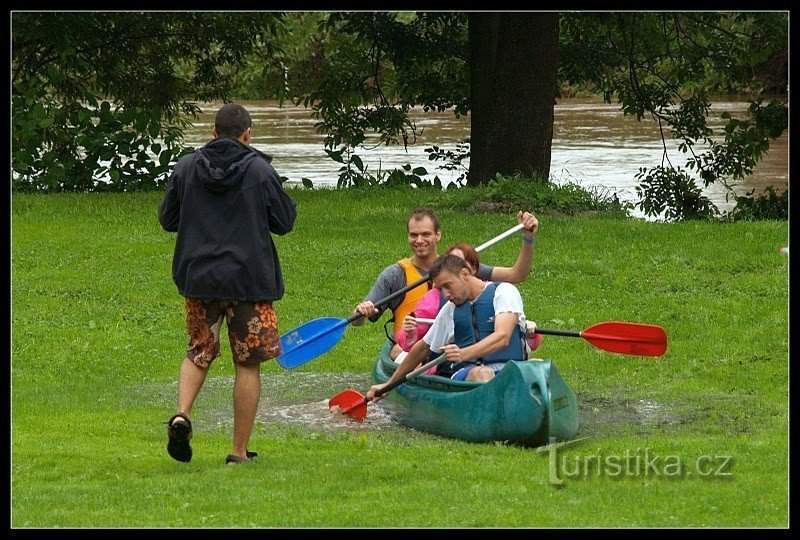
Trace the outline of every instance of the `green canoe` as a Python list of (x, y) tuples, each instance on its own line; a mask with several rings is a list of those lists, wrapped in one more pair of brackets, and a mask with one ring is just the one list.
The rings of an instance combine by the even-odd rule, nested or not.
[[(578, 429), (578, 411), (575, 397), (550, 360), (531, 360), (523, 362), (510, 362), (488, 383), (460, 382), (433, 375), (422, 375), (397, 387), (384, 398), (389, 414), (408, 427), (444, 436), (475, 442), (502, 441), (530, 446), (541, 446), (549, 443), (551, 439), (566, 440), (574, 437)], [(389, 357), (390, 344), (386, 342), (373, 367), (372, 378), (378, 383), (385, 383), (398, 366)]]

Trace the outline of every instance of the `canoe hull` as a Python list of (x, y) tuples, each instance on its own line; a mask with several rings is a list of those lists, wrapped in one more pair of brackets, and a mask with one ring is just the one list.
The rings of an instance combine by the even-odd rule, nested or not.
[[(503, 441), (528, 446), (541, 446), (549, 443), (551, 439), (566, 440), (574, 437), (578, 429), (577, 403), (574, 394), (564, 381), (550, 360), (511, 362), (487, 384), (459, 382), (436, 376), (421, 376), (394, 389), (383, 401), (389, 403), (387, 409), (392, 416), (406, 426), (439, 435), (475, 442)], [(383, 384), (391, 375), (397, 365), (388, 358), (389, 346), (387, 342), (376, 361), (372, 373), (373, 381)]]

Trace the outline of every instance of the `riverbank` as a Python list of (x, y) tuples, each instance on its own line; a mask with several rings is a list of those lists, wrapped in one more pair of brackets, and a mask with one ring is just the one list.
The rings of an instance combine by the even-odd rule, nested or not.
[[(222, 463), (230, 448), (231, 354), (223, 331), (222, 356), (215, 361), (195, 410), (194, 458), (190, 464), (175, 463), (166, 453), (165, 421), (174, 413), (178, 367), (186, 344), (183, 304), (169, 276), (175, 236), (160, 229), (155, 213), (161, 194), (12, 195), (12, 527), (445, 527), (788, 526), (788, 259), (777, 251), (788, 242), (787, 222), (722, 223), (692, 222), (672, 224), (594, 217), (542, 216), (531, 277), (519, 287), (530, 319), (547, 328), (582, 329), (601, 321), (626, 320), (662, 325), (670, 338), (667, 353), (658, 359), (605, 354), (581, 340), (546, 336), (539, 353), (552, 359), (581, 402), (581, 441), (558, 452), (564, 488), (551, 485), (549, 453), (494, 444), (469, 444), (402, 429), (376, 410), (371, 424), (356, 426), (327, 417), (326, 400), (348, 386), (365, 391), (368, 371), (384, 337), (381, 323), (350, 329), (331, 352), (289, 373), (270, 362), (262, 371), (262, 404), (251, 448), (261, 454), (257, 462), (231, 469)], [(292, 190), (300, 212), (294, 232), (276, 239), (286, 279), (286, 297), (276, 304), (282, 333), (319, 316), (344, 317), (361, 300), (382, 268), (406, 254), (405, 219), (412, 207), (435, 202), (436, 193)], [(443, 247), (454, 241), (482, 242), (516, 224), (511, 214), (476, 214), (443, 208)], [(579, 466), (626, 454), (643, 462), (622, 476)], [(512, 265), (520, 245), (512, 238), (487, 250), (481, 258), (489, 264)], [(497, 501), (488, 512), (475, 512), (475, 500)], [(665, 467), (674, 458), (685, 466), (677, 475)]]
[[(686, 168), (686, 155), (679, 151), (678, 144), (667, 132), (663, 142), (658, 124), (649, 115), (639, 121), (622, 113), (619, 103), (606, 103), (598, 98), (559, 98), (555, 106), (550, 171), (550, 179), (557, 183), (576, 183), (586, 189), (617, 195), (622, 202), (636, 203), (636, 175), (641, 167), (650, 167), (663, 163), (665, 146), (673, 166)], [(316, 187), (336, 187), (341, 164), (330, 159), (324, 151), (323, 143), (324, 135), (315, 131), (311, 110), (286, 103), (281, 107), (272, 100), (241, 100), (253, 118), (252, 145), (273, 156), (276, 169), (292, 184), (300, 185), (305, 177)], [(470, 137), (470, 115), (456, 117), (451, 111), (439, 113), (414, 107), (408, 116), (418, 129), (407, 147), (400, 145), (382, 146), (374, 136), (368, 136), (365, 146), (370, 150), (360, 149), (356, 152), (371, 174), (399, 169), (407, 164), (427, 169), (423, 179), (432, 182), (437, 175), (445, 185), (455, 180), (468, 169), (469, 159), (453, 170), (438, 169), (446, 162), (430, 160), (426, 150), (435, 147), (456, 152), (456, 144)], [(758, 196), (770, 185), (781, 193), (788, 187), (788, 131), (771, 143), (769, 152), (746, 179), (734, 182), (736, 195), (744, 195), (752, 190)], [(723, 123), (720, 115), (724, 113), (743, 118), (749, 105), (742, 96), (719, 96), (712, 101), (709, 125), (717, 137), (721, 136)], [(201, 113), (186, 132), (185, 145), (200, 146), (208, 142), (213, 125), (213, 117), (221, 103), (202, 103)], [(730, 211), (735, 203), (723, 186), (718, 182), (700, 189), (721, 211)], [(636, 209), (634, 215), (644, 217), (643, 211)]]

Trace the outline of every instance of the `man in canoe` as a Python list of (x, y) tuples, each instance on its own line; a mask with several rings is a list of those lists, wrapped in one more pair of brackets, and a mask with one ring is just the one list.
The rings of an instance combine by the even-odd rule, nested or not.
[[(397, 335), (397, 343), (403, 351), (393, 360), (399, 364), (411, 348), (428, 330), (430, 325), (425, 322), (418, 322), (417, 317), (433, 320), (447, 300), (439, 290), (432, 288), (419, 301), (411, 314), (407, 315), (402, 322), (402, 330)], [(458, 256), (466, 261), (471, 272), (475, 274), (481, 263), (478, 252), (468, 243), (458, 242), (448, 247), (445, 253)], [(527, 346), (529, 352), (535, 351), (542, 342), (542, 334), (535, 332), (536, 325), (533, 321), (527, 320)], [(447, 362), (433, 367), (426, 371), (425, 374), (437, 374), (448, 377), (454, 373), (450, 370), (450, 366)]]
[[(394, 359), (403, 351), (397, 344), (397, 334), (402, 331), (402, 322), (430, 288), (429, 282), (415, 288), (386, 305), (378, 308), (373, 304), (417, 280), (427, 273), (438, 256), (437, 248), (442, 235), (439, 218), (429, 209), (417, 209), (410, 214), (407, 223), (408, 239), (413, 255), (385, 268), (379, 276), (364, 300), (356, 306), (354, 313), (365, 315), (352, 323), (356, 326), (363, 324), (366, 318), (373, 322), (377, 321), (387, 306), (392, 312), (392, 318), (388, 322), (394, 322), (391, 336), (387, 329), (387, 335), (394, 344), (390, 356)], [(524, 282), (529, 273), (533, 259), (533, 247), (538, 227), (538, 221), (532, 213), (520, 211), (517, 216), (518, 221), (524, 225), (519, 256), (513, 267), (495, 267), (480, 263), (475, 276), (481, 280), (514, 283)]]
[(447, 254), (437, 258), (431, 267), (429, 273), (435, 288), (441, 290), (448, 301), (438, 313), (429, 331), (414, 346), (386, 383), (372, 386), (366, 396), (376, 402), (375, 393), (387, 385), (408, 374), (433, 353), (446, 355), (446, 359), (454, 363), (452, 380), (485, 382), (490, 380), (511, 360), (527, 360), (525, 346), (526, 326), (521, 295), (515, 286), (506, 282), (485, 282), (473, 275), (467, 262), (456, 255)]

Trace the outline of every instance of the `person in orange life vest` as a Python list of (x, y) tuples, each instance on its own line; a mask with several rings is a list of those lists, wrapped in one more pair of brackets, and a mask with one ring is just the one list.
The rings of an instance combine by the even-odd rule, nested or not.
[[(381, 273), (364, 300), (355, 307), (354, 313), (365, 315), (352, 323), (356, 326), (363, 324), (367, 318), (372, 322), (377, 322), (387, 306), (392, 312), (393, 316), (391, 320), (394, 324), (391, 334), (387, 331), (387, 335), (394, 344), (389, 355), (394, 359), (403, 351), (396, 343), (398, 334), (402, 331), (402, 321), (414, 308), (419, 300), (430, 288), (430, 283), (424, 283), (379, 309), (373, 303), (401, 289), (425, 275), (438, 255), (438, 243), (441, 239), (442, 233), (439, 219), (431, 210), (422, 208), (412, 211), (407, 221), (408, 243), (412, 250), (413, 255), (387, 267)], [(538, 219), (528, 212), (519, 211), (517, 215), (518, 222), (523, 224), (522, 242), (519, 255), (513, 267), (494, 267), (480, 263), (476, 275), (481, 279), (519, 283), (525, 280), (529, 273), (533, 258), (533, 246), (538, 228)]]
[(525, 322), (524, 310), (520, 293), (514, 285), (501, 282), (484, 282), (473, 275), (467, 263), (461, 258), (451, 254), (445, 254), (438, 258), (432, 266), (429, 273), (436, 289), (442, 291), (448, 301), (440, 310), (432, 326), (423, 338), (417, 341), (386, 383), (373, 385), (365, 396), (374, 403), (385, 396), (375, 396), (379, 391), (406, 375), (434, 354), (444, 354), (448, 360), (455, 363), (452, 379), (473, 382), (488, 382), (510, 361), (522, 361), (528, 358), (523, 346)]
[[(431, 326), (427, 323), (418, 322), (416, 318), (434, 319), (446, 301), (443, 294), (438, 289), (431, 289), (420, 300), (413, 311), (403, 319), (402, 331), (398, 333), (397, 343), (403, 351), (394, 360), (400, 364), (416, 341), (422, 338)], [(456, 255), (466, 261), (473, 276), (480, 264), (479, 256), (477, 252), (470, 244), (461, 242), (453, 244), (447, 248), (445, 253)], [(535, 334), (536, 322), (526, 320), (527, 329), (526, 336), (528, 353), (536, 350), (542, 342), (542, 334)], [(454, 373), (450, 369), (449, 363), (444, 363), (426, 370), (423, 374), (436, 374), (448, 377)]]

